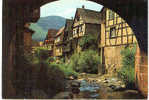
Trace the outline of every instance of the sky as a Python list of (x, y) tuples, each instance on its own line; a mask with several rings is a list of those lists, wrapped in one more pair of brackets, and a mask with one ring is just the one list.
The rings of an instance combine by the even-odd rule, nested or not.
[(60, 0), (58, 1), (52, 2), (44, 5), (40, 8), (41, 9), (40, 16), (40, 17), (53, 16), (53, 15), (56, 16), (61, 16), (65, 18), (69, 18), (70, 20), (70, 18), (74, 17), (76, 10), (76, 8), (81, 8), (82, 6), (83, 5), (84, 5), (86, 9), (90, 9), (92, 10), (99, 11), (101, 10), (103, 6), (98, 4), (97, 3), (85, 0)]

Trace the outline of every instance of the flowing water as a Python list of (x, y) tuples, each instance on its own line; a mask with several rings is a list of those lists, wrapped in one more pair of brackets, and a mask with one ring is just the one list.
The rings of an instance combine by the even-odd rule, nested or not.
[(99, 84), (98, 84), (94, 82), (92, 82), (90, 83), (85, 80), (82, 80), (81, 83), (79, 90), (80, 88), (80, 94), (85, 94), (81, 96), (87, 96), (87, 98), (99, 98), (99, 94), (98, 91), (100, 88)]
[[(89, 81), (85, 79), (81, 79), (83, 80), (72, 80), (69, 84), (68, 82), (69, 88), (69, 89), (65, 91), (60, 93), (53, 98), (58, 99), (69, 99), (73, 98), (80, 99), (85, 99), (83, 98), (88, 99), (145, 99), (138, 90), (132, 90), (128, 89), (118, 90), (115, 91), (112, 87), (110, 87), (107, 85), (103, 85), (101, 81), (100, 83), (93, 80), (94, 81)], [(71, 84), (73, 83), (77, 84), (74, 82), (78, 82), (79, 84), (77, 88), (79, 92), (78, 93), (74, 93), (70, 90), (72, 90)], [(110, 83), (115, 82), (113, 86), (117, 83), (116, 79), (112, 78), (114, 79), (109, 79), (110, 81), (106, 84), (112, 84)]]

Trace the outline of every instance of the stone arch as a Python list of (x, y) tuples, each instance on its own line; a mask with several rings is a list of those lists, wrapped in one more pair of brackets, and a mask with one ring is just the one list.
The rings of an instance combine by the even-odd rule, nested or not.
[[(20, 50), (19, 45), (23, 44), (21, 42), (17, 43), (13, 43), (11, 35), (15, 35), (17, 41), (21, 41), (22, 36), (21, 38), (20, 32), (21, 33), (24, 27), (24, 24), (28, 22), (36, 22), (39, 18), (40, 12), (39, 8), (43, 5), (50, 2), (57, 1), (55, 0), (7, 0), (3, 0), (3, 63), (2, 61), (3, 67), (3, 98), (16, 98), (17, 94), (13, 93), (16, 90), (11, 87), (13, 87), (10, 81), (12, 77), (8, 74), (12, 73), (13, 69), (14, 69), (14, 65), (8, 64), (9, 63), (5, 62), (10, 60), (8, 56), (11, 51), (12, 50), (8, 50), (11, 48), (11, 44), (13, 44), (18, 48), (16, 49)], [(136, 59), (135, 67), (136, 69), (136, 73), (140, 78), (140, 80), (138, 80), (138, 84), (139, 88), (146, 97), (147, 95), (147, 68), (147, 42), (148, 44), (147, 35), (148, 35), (147, 30), (147, 0), (89, 0), (95, 2), (115, 11), (117, 13), (128, 23), (133, 30), (135, 34), (138, 41), (139, 45), (140, 48), (137, 48)], [(16, 54), (16, 60), (20, 58), (17, 58), (18, 54), (17, 56)], [(17, 28), (17, 29), (14, 28), (18, 27)]]

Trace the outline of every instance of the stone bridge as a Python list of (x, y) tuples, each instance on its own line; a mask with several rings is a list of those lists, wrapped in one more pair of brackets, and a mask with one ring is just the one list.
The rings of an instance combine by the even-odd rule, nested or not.
[[(21, 60), (23, 56), (22, 50), (23, 48), (23, 38), (24, 28), (26, 24), (32, 22), (36, 22), (40, 17), (40, 7), (45, 4), (50, 2), (57, 1), (55, 0), (3, 0), (3, 52), (2, 71), (3, 79), (2, 77), (3, 85), (3, 95), (2, 93), (3, 98), (22, 98), (22, 94), (20, 97), (16, 94), (21, 91), (16, 88), (15, 87), (16, 82), (18, 82), (19, 78), (17, 78), (17, 73), (24, 69), (21, 66)], [(147, 0), (91, 0), (104, 6), (111, 9), (120, 15), (130, 26), (133, 30), (135, 34), (139, 44), (139, 48), (137, 48), (136, 58), (135, 61), (135, 69), (136, 83), (140, 91), (147, 97), (147, 93), (148, 75), (147, 69), (148, 71), (147, 56), (147, 42), (148, 44), (147, 35), (148, 37), (147, 28)], [(12, 80), (12, 76), (14, 76), (15, 74), (15, 79)], [(22, 89), (23, 92), (23, 88), (19, 88)]]

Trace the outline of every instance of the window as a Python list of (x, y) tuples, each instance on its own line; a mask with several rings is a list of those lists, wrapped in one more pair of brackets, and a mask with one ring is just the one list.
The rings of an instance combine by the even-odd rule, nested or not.
[(58, 37), (57, 40), (58, 43), (60, 41), (60, 37)]
[(82, 32), (83, 30), (82, 26), (78, 27), (80, 28), (79, 31)]
[(116, 36), (116, 29), (117, 28), (113, 27), (111, 28), (110, 29), (110, 38), (115, 38)]
[(73, 30), (73, 36), (75, 34), (75, 30)]
[(114, 12), (111, 10), (109, 10), (109, 20), (115, 19), (114, 18)]
[(79, 15), (76, 19), (77, 19), (78, 22), (80, 19)]
[(73, 31), (73, 35), (75, 35), (77, 32), (75, 28)]

